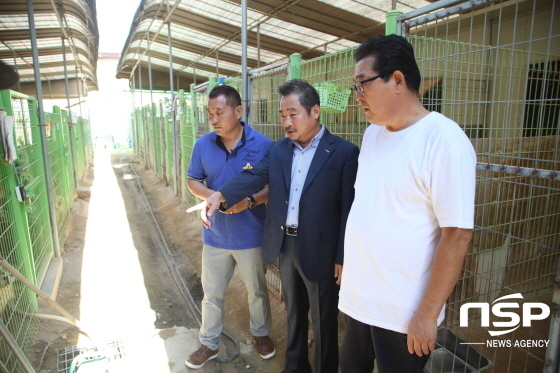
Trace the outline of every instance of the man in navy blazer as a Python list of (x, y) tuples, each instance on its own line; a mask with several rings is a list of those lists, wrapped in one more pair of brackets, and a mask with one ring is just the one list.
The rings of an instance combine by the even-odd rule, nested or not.
[(347, 217), (353, 201), (359, 150), (357, 146), (331, 133), (319, 122), (320, 110), (319, 94), (310, 84), (302, 80), (292, 80), (279, 87), (281, 122), (287, 137), (273, 143), (260, 163), (252, 169), (241, 172), (203, 202), (186, 211), (200, 210), (204, 226), (211, 226), (211, 216), (222, 202), (222, 209), (233, 205), (245, 198), (253, 191), (269, 185), (269, 198), (264, 230), (263, 255), (265, 262), (272, 263), (280, 257), (280, 274), (288, 320), (288, 337), (284, 373), (307, 373), (312, 371), (308, 356), (308, 314), (310, 310), (314, 333), (315, 355), (314, 359), (315, 373), (336, 373), (338, 369), (338, 344), (337, 307), (343, 260), (344, 238)]

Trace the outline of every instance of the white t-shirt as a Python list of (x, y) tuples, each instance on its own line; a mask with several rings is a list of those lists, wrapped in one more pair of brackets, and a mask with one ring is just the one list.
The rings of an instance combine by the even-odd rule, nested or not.
[[(344, 266), (340, 293), (339, 310), (361, 322), (402, 333), (407, 333), (409, 322), (419, 305), (429, 278), (434, 253), (441, 236), (441, 227), (473, 228), (476, 154), (469, 139), (455, 122), (436, 112), (432, 112), (413, 125), (401, 131), (392, 132), (383, 127), (370, 124), (364, 135), (355, 185), (355, 197), (348, 219), (345, 238)], [(438, 325), (444, 318), (443, 308), (438, 318)]]

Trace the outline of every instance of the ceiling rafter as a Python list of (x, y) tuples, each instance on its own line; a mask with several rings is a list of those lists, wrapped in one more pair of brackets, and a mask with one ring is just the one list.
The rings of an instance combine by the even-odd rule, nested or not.
[[(41, 80), (49, 85), (64, 75), (64, 57), (67, 53), (70, 68), (76, 67), (78, 76), (83, 82), (87, 90), (97, 90), (97, 82), (96, 71), (99, 37), (96, 20), (95, 8), (95, 0), (33, 0), (37, 41), (37, 48), (39, 55), (39, 67)], [(31, 61), (32, 51), (30, 35), (27, 4), (27, 0), (6, 0), (0, 2), (0, 16), (2, 20), (0, 24), (0, 58), (13, 65), (21, 72), (20, 80), (29, 82), (35, 78), (28, 74), (34, 65)], [(20, 87), (24, 93), (34, 95), (32, 85), (28, 84)], [(69, 49), (64, 52), (62, 47), (63, 41)]]
[[(274, 9), (269, 13), (264, 15), (258, 20), (252, 23), (247, 26), (247, 32), (258, 26), (262, 24), (279, 13), (290, 8), (302, 0), (287, 0), (286, 3)], [(198, 58), (182, 68), (180, 70), (187, 68), (198, 62), (202, 58), (207, 56), (211, 53), (214, 52), (237, 38), (241, 36), (241, 30), (235, 32), (227, 39), (223, 42), (217, 46), (213, 47), (209, 49)]]
[[(385, 15), (392, 10), (407, 11), (429, 4), (432, 0), (402, 0), (369, 2), (364, 0), (248, 0), (247, 19), (247, 66), (251, 68), (272, 64), (287, 59), (292, 53), (301, 53), (304, 60), (343, 50), (357, 45), (372, 36), (384, 34)], [(235, 76), (241, 74), (241, 0), (141, 0), (117, 70), (117, 78), (129, 78), (137, 72), (137, 66), (147, 67), (146, 55), (158, 53), (162, 61), (165, 54), (163, 46), (168, 47), (168, 31), (163, 28), (169, 23), (171, 27), (171, 51), (173, 55), (171, 61), (173, 72), (182, 78), (197, 70), (210, 72), (214, 62), (216, 76)], [(163, 7), (168, 3), (172, 9), (167, 13)]]

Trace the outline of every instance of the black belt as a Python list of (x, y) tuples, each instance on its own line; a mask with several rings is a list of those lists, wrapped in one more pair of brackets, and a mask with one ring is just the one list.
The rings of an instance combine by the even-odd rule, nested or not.
[(297, 236), (298, 234), (298, 227), (296, 226), (282, 226), (282, 230), (283, 229), (285, 234), (289, 236)]

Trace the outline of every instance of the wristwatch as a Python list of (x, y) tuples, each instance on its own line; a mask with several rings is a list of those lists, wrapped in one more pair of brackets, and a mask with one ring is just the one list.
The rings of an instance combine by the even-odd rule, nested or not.
[(249, 209), (253, 209), (257, 204), (253, 195), (247, 197), (248, 204), (247, 208)]

